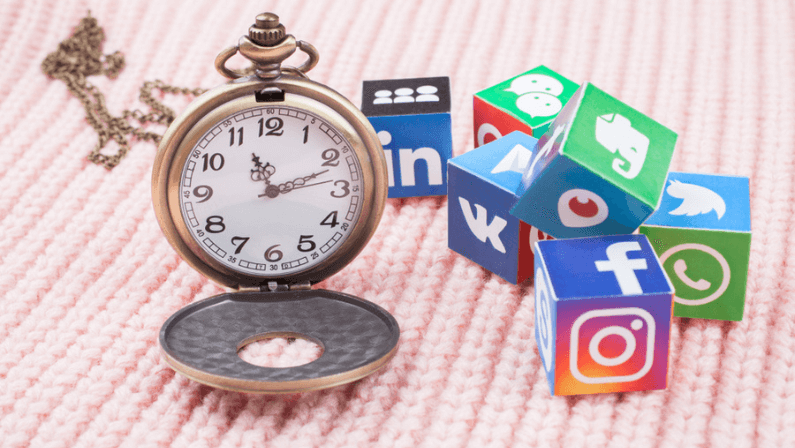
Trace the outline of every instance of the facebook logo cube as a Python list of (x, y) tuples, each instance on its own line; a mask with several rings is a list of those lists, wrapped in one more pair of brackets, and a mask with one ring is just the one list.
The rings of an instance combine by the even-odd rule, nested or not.
[(533, 242), (549, 237), (510, 215), (509, 210), (517, 198), (514, 193), (520, 181), (525, 166), (530, 160), (537, 140), (520, 132), (514, 132), (500, 139), (452, 159), (448, 163), (448, 247), (475, 262), (513, 284), (518, 284), (531, 276), (533, 272)]
[(743, 317), (751, 239), (750, 204), (750, 187), (748, 177), (672, 172), (668, 176), (666, 188), (659, 208), (638, 230), (647, 236), (658, 255), (675, 288), (674, 305), (674, 315), (680, 317), (698, 318), (733, 321), (740, 321)]
[(517, 193), (520, 198), (511, 211), (514, 216), (557, 238), (568, 238), (631, 233), (653, 212), (659, 202), (677, 138), (675, 133), (590, 84), (586, 83), (580, 88), (555, 119), (547, 132), (539, 140), (539, 149), (525, 172), (521, 186)]
[(447, 190), (447, 162), (452, 156), (452, 143), (450, 105), (450, 83), (447, 77), (363, 81), (362, 111), (366, 115), (376, 131), (383, 147), (388, 167), (389, 198), (445, 195)]
[(473, 100), (473, 113), (476, 148), (514, 131), (520, 131), (537, 138), (544, 134), (555, 117), (577, 89), (578, 85), (545, 66), (539, 66), (528, 71), (476, 93)]
[(668, 354), (672, 313), (673, 289), (654, 251), (645, 235), (617, 235), (591, 238), (540, 241), (535, 244), (535, 336), (552, 395), (568, 395), (663, 389), (667, 388)]

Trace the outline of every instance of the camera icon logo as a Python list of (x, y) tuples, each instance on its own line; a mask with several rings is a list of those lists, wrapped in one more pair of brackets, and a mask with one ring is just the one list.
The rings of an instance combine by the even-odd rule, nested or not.
[(552, 356), (553, 332), (550, 300), (551, 296), (549, 288), (541, 268), (537, 268), (534, 282), (536, 290), (535, 293), (535, 323), (538, 336), (538, 344), (544, 366), (547, 372), (551, 370), (553, 361)]
[[(571, 332), (570, 351), (569, 356), (572, 375), (582, 383), (596, 384), (630, 382), (640, 379), (650, 371), (653, 363), (656, 326), (653, 316), (645, 310), (636, 307), (626, 308), (604, 309), (585, 312), (575, 320)], [(615, 335), (623, 340), (623, 350), (614, 356), (621, 344), (615, 344)], [(581, 340), (584, 351), (579, 350)]]

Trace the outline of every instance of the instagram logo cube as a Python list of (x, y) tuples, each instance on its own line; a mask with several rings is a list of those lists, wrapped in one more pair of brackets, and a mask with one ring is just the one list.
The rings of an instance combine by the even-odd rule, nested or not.
[(516, 200), (514, 193), (520, 182), (525, 165), (530, 161), (537, 142), (534, 138), (517, 131), (493, 142), (451, 159), (448, 163), (448, 247), (475, 262), (513, 284), (518, 284), (533, 275), (533, 243), (549, 237), (509, 214), (509, 210)]
[(680, 317), (698, 318), (733, 321), (740, 321), (743, 317), (751, 239), (750, 204), (750, 187), (748, 177), (671, 172), (668, 177), (664, 194), (658, 210), (640, 227), (639, 231), (648, 237), (675, 288), (674, 305), (674, 315)]
[(473, 102), (473, 110), (475, 141), (476, 148), (515, 131), (519, 131), (537, 138), (545, 132), (554, 118), (578, 88), (577, 84), (544, 66), (540, 66), (476, 93)]
[(537, 241), (535, 245), (535, 336), (552, 395), (567, 395), (665, 389), (667, 385), (668, 355), (672, 314), (673, 288), (647, 238), (643, 235), (617, 235), (591, 238)]
[(675, 133), (590, 84), (584, 83), (554, 120), (545, 134), (539, 138), (538, 149), (523, 176), (521, 187), (517, 191), (518, 201), (511, 211), (514, 216), (556, 238), (571, 238), (632, 233), (655, 210), (660, 199), (677, 137)]

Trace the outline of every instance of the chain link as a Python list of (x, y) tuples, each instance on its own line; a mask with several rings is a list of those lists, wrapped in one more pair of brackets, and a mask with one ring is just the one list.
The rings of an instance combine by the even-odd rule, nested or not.
[[(103, 94), (86, 79), (90, 75), (104, 75), (111, 79), (116, 78), (125, 65), (124, 57), (119, 51), (106, 55), (102, 54), (101, 47), (105, 37), (104, 31), (90, 14), (82, 19), (71, 36), (59, 44), (58, 49), (48, 55), (42, 63), (42, 71), (52, 78), (63, 81), (69, 90), (82, 104), (86, 113), (86, 119), (98, 134), (98, 142), (87, 157), (91, 162), (101, 165), (110, 170), (117, 165), (129, 152), (129, 136), (144, 141), (151, 141), (158, 145), (163, 135), (143, 129), (145, 124), (151, 123), (169, 126), (177, 116), (173, 110), (158, 100), (152, 93), (156, 89), (165, 94), (175, 94), (197, 96), (203, 93), (206, 89), (195, 88), (193, 89), (168, 85), (159, 80), (145, 82), (140, 90), (139, 100), (151, 108), (151, 112), (145, 114), (139, 110), (125, 110), (120, 117), (114, 116), (108, 111)], [(119, 148), (115, 154), (107, 155), (100, 152), (110, 141), (115, 141)], [(131, 120), (137, 121), (139, 126), (131, 125)]]

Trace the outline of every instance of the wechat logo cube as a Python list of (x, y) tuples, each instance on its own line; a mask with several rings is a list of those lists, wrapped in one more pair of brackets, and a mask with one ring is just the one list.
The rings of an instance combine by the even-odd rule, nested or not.
[(664, 194), (659, 208), (640, 228), (640, 232), (648, 236), (675, 288), (674, 316), (734, 321), (739, 321), (743, 318), (751, 238), (749, 178), (745, 177), (672, 172), (668, 176)]
[(547, 132), (539, 138), (538, 149), (524, 174), (522, 183), (517, 192), (519, 199), (510, 212), (517, 218), (557, 238), (569, 238), (632, 233), (655, 209), (660, 199), (676, 141), (675, 133), (590, 84), (586, 82), (575, 94), (551, 124)]
[(388, 168), (389, 198), (443, 195), (447, 192), (447, 162), (452, 156), (452, 142), (450, 108), (450, 83), (448, 77), (423, 78), (364, 81), (363, 87), (362, 110), (376, 131), (383, 147)]
[(618, 235), (602, 237), (546, 241), (535, 243), (535, 336), (552, 395), (567, 395), (664, 389), (667, 385), (668, 357), (673, 289), (653, 249), (644, 235)]
[(544, 66), (540, 66), (495, 85), (475, 94), (473, 107), (475, 139), (475, 148), (515, 131), (519, 131), (537, 138), (545, 132), (553, 120), (577, 89), (578, 85)]
[(508, 211), (516, 200), (515, 193), (527, 164), (531, 161), (537, 140), (520, 132), (514, 132), (500, 139), (452, 159), (448, 162), (448, 242), (449, 248), (475, 262), (513, 284), (518, 284), (533, 275), (533, 245), (536, 241), (548, 239), (549, 236), (512, 216)]

